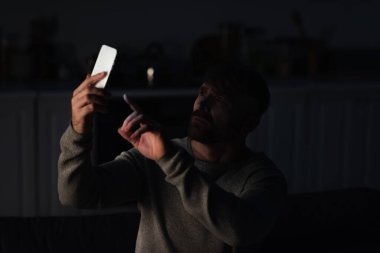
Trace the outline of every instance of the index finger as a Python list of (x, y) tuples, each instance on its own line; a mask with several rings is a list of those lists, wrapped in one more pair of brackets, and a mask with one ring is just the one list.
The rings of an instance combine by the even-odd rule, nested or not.
[(104, 71), (94, 75), (93, 76), (87, 75), (85, 80), (74, 90), (73, 95), (74, 96), (84, 89), (96, 83), (102, 79), (106, 76), (107, 72)]
[(126, 94), (123, 94), (123, 98), (124, 100), (129, 106), (133, 111), (140, 111), (141, 113), (141, 109), (136, 105), (132, 103)]

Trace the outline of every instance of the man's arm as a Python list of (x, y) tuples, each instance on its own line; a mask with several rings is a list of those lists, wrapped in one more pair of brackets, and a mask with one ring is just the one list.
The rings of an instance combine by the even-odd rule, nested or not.
[(182, 149), (171, 144), (167, 140), (158, 126), (138, 109), (134, 110), (134, 105), (126, 101), (134, 112), (126, 118), (123, 124), (119, 129), (119, 134), (133, 145), (146, 158), (156, 161), (166, 175), (166, 181), (175, 186), (180, 194), (184, 209), (202, 224), (212, 233), (223, 242), (234, 247), (241, 247), (261, 241), (271, 228), (274, 222), (286, 192), (286, 184), (284, 179), (279, 173), (268, 176), (256, 177), (247, 178), (243, 192), (237, 196), (224, 190), (212, 182), (207, 181), (194, 166), (194, 159)]
[(58, 164), (58, 189), (60, 201), (66, 205), (72, 205), (78, 207), (88, 208), (114, 206), (138, 199), (141, 183), (139, 174), (136, 168), (139, 166), (136, 152), (131, 151), (126, 153), (123, 158), (95, 167), (92, 166), (90, 157), (92, 142), (91, 143), (92, 117), (94, 112), (106, 112), (107, 96), (109, 95), (102, 89), (96, 88), (95, 84), (106, 76), (104, 72), (91, 76), (87, 75), (86, 79), (74, 90), (71, 102), (71, 124), (64, 133), (61, 139), (61, 152)]
[(62, 204), (83, 208), (112, 207), (119, 206), (131, 201), (137, 201), (141, 191), (141, 178), (138, 167), (140, 166), (138, 151), (132, 150), (123, 153), (123, 159), (119, 159), (97, 166), (92, 166), (91, 159), (91, 137), (86, 135), (81, 135), (75, 132), (70, 125), (61, 138), (61, 152), (58, 163), (58, 188), (59, 198)]
[(286, 194), (286, 183), (284, 179), (281, 175), (276, 173), (259, 178), (255, 177), (251, 177), (247, 178), (243, 192), (237, 196), (224, 190), (214, 183), (207, 180), (203, 177), (193, 165), (193, 158), (181, 149), (171, 149), (166, 155), (157, 162), (166, 175), (166, 181), (174, 185), (180, 194), (185, 210), (201, 223), (220, 240), (233, 247), (240, 247), (254, 243), (260, 242), (269, 232), (280, 210), (282, 202)]

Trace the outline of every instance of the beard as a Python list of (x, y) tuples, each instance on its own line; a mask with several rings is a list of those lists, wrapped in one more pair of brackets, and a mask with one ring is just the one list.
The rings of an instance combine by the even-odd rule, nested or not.
[(188, 129), (188, 136), (192, 139), (200, 142), (206, 144), (216, 143), (221, 141), (223, 139), (221, 134), (220, 133), (220, 132), (214, 123), (212, 119), (208, 114), (203, 112), (199, 110), (195, 110), (191, 115), (191, 117)]
[(204, 112), (201, 110), (195, 110), (191, 115), (190, 123), (188, 129), (188, 136), (192, 139), (199, 142), (206, 144), (210, 144), (226, 142), (233, 142), (242, 138), (242, 121), (237, 118), (232, 120), (232, 118), (230, 124), (226, 124), (222, 126), (219, 126), (208, 113)]

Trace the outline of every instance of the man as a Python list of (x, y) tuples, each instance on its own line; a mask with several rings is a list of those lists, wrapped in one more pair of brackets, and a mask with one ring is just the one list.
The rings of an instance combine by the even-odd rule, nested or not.
[(261, 242), (270, 230), (277, 216), (286, 193), (286, 183), (282, 174), (264, 154), (253, 152), (246, 147), (245, 138), (258, 124), (261, 116), (266, 110), (269, 104), (269, 93), (265, 81), (257, 74), (244, 67), (233, 65), (225, 65), (217, 67), (210, 71), (200, 89), (195, 101), (187, 138), (167, 140), (162, 129), (127, 100), (128, 104), (134, 112), (127, 117), (118, 131), (121, 136), (132, 144), (134, 148), (122, 153), (112, 161), (98, 166), (92, 166), (90, 157), (91, 145), (91, 116), (93, 112), (104, 112), (106, 108), (106, 95), (104, 91), (94, 88), (94, 84), (105, 76), (105, 73), (86, 78), (73, 93), (71, 124), (62, 136), (59, 163), (58, 191), (62, 204), (85, 208), (121, 206), (132, 201), (137, 203), (141, 216), (135, 252), (213, 252), (256, 252)]

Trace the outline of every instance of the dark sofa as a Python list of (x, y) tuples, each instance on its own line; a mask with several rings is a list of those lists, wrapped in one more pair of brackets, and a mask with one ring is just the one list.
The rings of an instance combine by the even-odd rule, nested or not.
[[(363, 188), (296, 194), (289, 194), (285, 207), (274, 228), (264, 242), (262, 251), (266, 253), (273, 252), (380, 252), (380, 192), (372, 189)], [(139, 214), (132, 212), (115, 214), (84, 216), (60, 217), (0, 217), (0, 252), (4, 253), (11, 252), (35, 252), (42, 253), (47, 252), (51, 253), (70, 252), (105, 252), (122, 253), (134, 252), (135, 241), (138, 224)]]
[(263, 246), (263, 252), (305, 252), (312, 253), (317, 252), (321, 253), (350, 252), (362, 253), (369, 252), (380, 252), (380, 192), (376, 190), (365, 188), (353, 188), (349, 189), (297, 194), (289, 195), (285, 208), (272, 231), (266, 239)]

